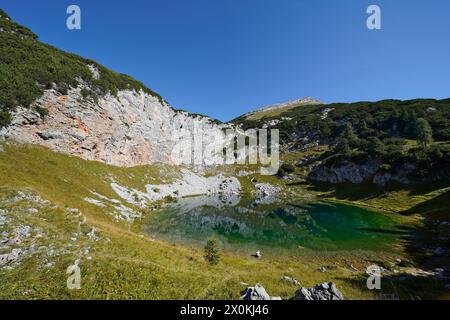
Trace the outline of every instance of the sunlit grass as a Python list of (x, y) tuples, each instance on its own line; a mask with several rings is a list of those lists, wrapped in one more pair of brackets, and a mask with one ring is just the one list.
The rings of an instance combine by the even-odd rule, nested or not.
[[(91, 246), (91, 260), (81, 259), (82, 283), (81, 291), (71, 291), (66, 288), (66, 269), (79, 256), (75, 251), (55, 258), (55, 267), (44, 271), (39, 266), (39, 257), (31, 257), (23, 260), (21, 264), (11, 270), (0, 269), (0, 299), (39, 299), (238, 299), (246, 284), (262, 283), (271, 295), (290, 299), (298, 288), (279, 279), (286, 274), (296, 278), (307, 288), (323, 282), (335, 282), (347, 299), (373, 299), (375, 294), (365, 288), (365, 268), (374, 261), (392, 261), (403, 254), (364, 252), (327, 252), (319, 253), (307, 251), (298, 256), (268, 256), (260, 260), (251, 257), (252, 252), (243, 255), (224, 252), (218, 266), (210, 266), (204, 261), (202, 248), (165, 243), (142, 234), (139, 222), (132, 224), (115, 222), (105, 210), (83, 201), (93, 190), (113, 199), (121, 200), (111, 188), (110, 183), (114, 180), (125, 186), (143, 190), (145, 184), (167, 182), (179, 176), (178, 169), (163, 165), (148, 166), (127, 169), (114, 167), (52, 152), (42, 147), (10, 144), (2, 144), (4, 151), (0, 153), (0, 183), (2, 195), (12, 194), (18, 190), (26, 190), (56, 204), (57, 208), (48, 209), (41, 220), (23, 216), (23, 223), (36, 224), (57, 238), (53, 241), (60, 247), (66, 245), (75, 226), (67, 216), (66, 208), (78, 208), (87, 219), (89, 226), (95, 227), (104, 240), (92, 243), (83, 238), (76, 243), (81, 247)], [(251, 178), (284, 186), (284, 182), (275, 177), (264, 177), (255, 174), (240, 179), (249, 193), (252, 189)], [(407, 196), (401, 193), (397, 197), (402, 199), (406, 208)], [(326, 266), (328, 271), (324, 274), (318, 271), (319, 266)]]

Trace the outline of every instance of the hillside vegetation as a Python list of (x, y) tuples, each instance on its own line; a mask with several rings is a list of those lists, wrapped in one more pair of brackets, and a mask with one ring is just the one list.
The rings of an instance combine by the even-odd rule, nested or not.
[(450, 109), (450, 100), (417, 99), (408, 101), (390, 100), (376, 102), (340, 103), (316, 106), (312, 105), (295, 108), (274, 117), (267, 117), (258, 122), (240, 118), (234, 122), (246, 128), (261, 127), (265, 122), (270, 128), (279, 129), (283, 150), (288, 153), (309, 149), (318, 145), (329, 146), (327, 151), (311, 160), (319, 162), (322, 168), (338, 167), (350, 162), (359, 165), (375, 162), (377, 174), (387, 174), (396, 175), (402, 171), (408, 172), (408, 178), (418, 184), (426, 180), (448, 180), (450, 175)]
[[(43, 95), (44, 90), (53, 88), (65, 95), (69, 88), (78, 86), (81, 80), (90, 89), (83, 89), (83, 95), (87, 98), (98, 99), (98, 97), (107, 94), (115, 95), (119, 90), (142, 90), (164, 101), (161, 97), (140, 82), (126, 75), (114, 72), (100, 65), (94, 61), (69, 53), (60, 50), (52, 46), (39, 42), (38, 37), (29, 29), (14, 22), (4, 11), (0, 9), (0, 128), (9, 124), (11, 120), (10, 112), (19, 106), (28, 107), (38, 98)], [(98, 71), (98, 75), (94, 74), (92, 70)], [(37, 110), (44, 114), (46, 110)]]

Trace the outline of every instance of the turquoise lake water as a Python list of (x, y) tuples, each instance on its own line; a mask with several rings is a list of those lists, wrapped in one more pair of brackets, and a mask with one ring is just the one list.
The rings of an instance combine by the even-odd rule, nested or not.
[(229, 250), (248, 249), (280, 249), (287, 250), (303, 248), (319, 251), (362, 250), (386, 250), (399, 239), (401, 234), (396, 227), (396, 223), (392, 216), (349, 205), (325, 203), (304, 203), (300, 201), (293, 201), (289, 203), (276, 202), (269, 204), (263, 204), (247, 199), (232, 203), (224, 203), (216, 199), (204, 197), (196, 197), (182, 200), (156, 212), (149, 218), (144, 227), (146, 231), (154, 237), (176, 243), (191, 245), (203, 245), (208, 237), (214, 236), (219, 238), (224, 248)]

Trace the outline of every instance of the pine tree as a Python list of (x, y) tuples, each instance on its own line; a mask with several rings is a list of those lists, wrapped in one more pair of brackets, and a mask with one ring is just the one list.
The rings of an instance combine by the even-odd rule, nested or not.
[(341, 137), (347, 141), (348, 141), (349, 145), (353, 147), (357, 145), (359, 141), (359, 140), (355, 133), (354, 132), (352, 124), (349, 122), (347, 122), (344, 128), (344, 130)]
[(219, 262), (221, 254), (219, 246), (219, 242), (218, 239), (214, 238), (209, 238), (206, 245), (204, 249), (204, 257), (207, 262), (211, 265), (217, 265)]
[(416, 122), (416, 137), (420, 144), (423, 148), (427, 148), (433, 141), (433, 132), (431, 127), (427, 120), (426, 120), (422, 118), (418, 118)]
[(370, 155), (376, 155), (374, 156), (384, 155), (386, 152), (386, 148), (382, 141), (379, 138), (375, 137), (369, 137), (367, 140), (367, 150)]

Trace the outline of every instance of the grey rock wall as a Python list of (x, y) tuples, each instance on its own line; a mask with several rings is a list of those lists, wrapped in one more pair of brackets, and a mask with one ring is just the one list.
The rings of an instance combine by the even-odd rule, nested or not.
[[(204, 131), (203, 144), (223, 143), (224, 138), (222, 131), (225, 125), (218, 125), (209, 118), (198, 116), (193, 116), (185, 112), (176, 111), (166, 104), (161, 102), (155, 97), (143, 92), (127, 91), (120, 91), (116, 96), (108, 95), (99, 99), (98, 103), (91, 100), (83, 99), (80, 92), (84, 85), (80, 85), (77, 89), (71, 89), (67, 95), (62, 95), (53, 90), (49, 90), (29, 109), (18, 107), (14, 114), (12, 124), (0, 131), (0, 138), (13, 139), (19, 142), (42, 145), (54, 151), (82, 157), (83, 159), (99, 161), (117, 166), (128, 167), (159, 162), (171, 164), (178, 164), (172, 153), (174, 147), (179, 141), (177, 137), (192, 133), (195, 127)], [(49, 115), (42, 119), (38, 113), (34, 111), (37, 106), (49, 110)]]

